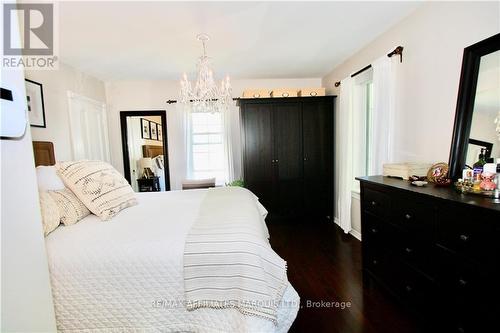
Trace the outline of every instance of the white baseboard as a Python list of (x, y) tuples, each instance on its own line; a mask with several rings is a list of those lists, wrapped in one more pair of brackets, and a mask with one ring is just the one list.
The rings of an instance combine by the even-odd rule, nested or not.
[[(349, 234), (350, 234), (354, 237), (360, 241), (362, 241), (361, 237), (361, 233), (353, 229), (352, 228), (350, 232), (349, 230)], [(340, 222), (336, 216), (334, 219), (334, 223), (340, 226)]]

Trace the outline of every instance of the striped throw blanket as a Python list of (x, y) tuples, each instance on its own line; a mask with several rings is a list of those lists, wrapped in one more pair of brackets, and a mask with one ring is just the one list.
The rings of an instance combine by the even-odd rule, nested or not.
[(189, 311), (201, 308), (235, 308), (245, 315), (259, 316), (277, 323), (277, 308), (288, 283), (286, 273), (286, 262), (273, 251), (268, 242), (267, 230), (258, 206), (257, 198), (249, 191), (240, 187), (210, 188), (200, 208), (199, 217), (190, 230), (186, 239), (184, 255), (184, 279), (186, 306)]

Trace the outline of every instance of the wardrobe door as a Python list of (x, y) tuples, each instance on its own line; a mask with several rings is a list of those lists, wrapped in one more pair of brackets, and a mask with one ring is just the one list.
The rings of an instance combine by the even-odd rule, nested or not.
[(244, 133), (244, 176), (245, 186), (257, 196), (259, 200), (270, 212), (273, 208), (273, 199), (274, 195), (273, 190), (274, 185), (273, 168), (273, 157), (272, 122), (272, 104), (254, 103), (256, 104), (245, 104), (242, 110), (242, 117)]
[(302, 120), (300, 103), (296, 102), (285, 102), (275, 104), (273, 110), (274, 161), (277, 179), (276, 192), (276, 211), (279, 218), (292, 219), (301, 217), (302, 213), (302, 178), (303, 174), (302, 147)]
[(302, 103), (303, 135), (303, 144), (304, 150), (303, 154), (304, 168), (304, 208), (306, 217), (311, 217), (311, 220), (317, 220), (325, 218), (331, 218), (333, 215), (333, 104), (331, 100), (323, 100), (319, 101), (306, 101)]

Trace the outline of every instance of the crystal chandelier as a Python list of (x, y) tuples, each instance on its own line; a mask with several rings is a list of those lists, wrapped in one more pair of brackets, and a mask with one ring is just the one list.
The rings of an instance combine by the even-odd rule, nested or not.
[(231, 87), (228, 75), (218, 86), (214, 80), (213, 73), (210, 67), (210, 59), (206, 54), (206, 43), (209, 39), (209, 36), (205, 34), (198, 34), (197, 39), (202, 42), (203, 50), (203, 55), (199, 58), (197, 66), (198, 72), (196, 82), (193, 84), (189, 81), (185, 72), (181, 81), (180, 101), (185, 104), (190, 104), (193, 112), (221, 112), (228, 104), (231, 99)]

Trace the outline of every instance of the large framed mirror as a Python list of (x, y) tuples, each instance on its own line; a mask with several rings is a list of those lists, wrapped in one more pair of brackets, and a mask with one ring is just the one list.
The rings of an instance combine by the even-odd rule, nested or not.
[(122, 143), (124, 171), (124, 176), (136, 192), (169, 191), (170, 187), (166, 114), (165, 110), (155, 110), (145, 111), (121, 111), (120, 116)]
[(500, 158), (500, 33), (464, 49), (463, 59), (452, 142), (450, 157), (450, 176), (455, 180), (462, 177), (462, 170), (468, 166), (472, 166), (478, 159), (482, 150), (486, 158)]

